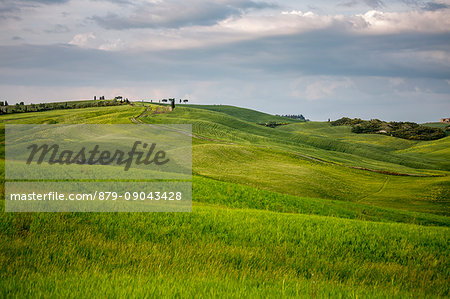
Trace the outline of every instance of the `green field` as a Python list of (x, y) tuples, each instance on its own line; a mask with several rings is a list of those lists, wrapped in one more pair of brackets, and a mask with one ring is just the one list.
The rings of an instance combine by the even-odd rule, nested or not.
[[(380, 135), (351, 133), (349, 127), (333, 127), (325, 122), (303, 122), (236, 107), (220, 105), (178, 105), (173, 112), (156, 113), (160, 108), (149, 103), (130, 105), (2, 115), (2, 139), (4, 144), (4, 124), (99, 123), (193, 124), (193, 213), (2, 213), (0, 220), (0, 297), (7, 297), (201, 297), (277, 297), (412, 298), (449, 297), (450, 286), (450, 136), (434, 141), (413, 141)], [(274, 128), (257, 125), (269, 121), (290, 123)], [(4, 178), (4, 158), (0, 169)]]

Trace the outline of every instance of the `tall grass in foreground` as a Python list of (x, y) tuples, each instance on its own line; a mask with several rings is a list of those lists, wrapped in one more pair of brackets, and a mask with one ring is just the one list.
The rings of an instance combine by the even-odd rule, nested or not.
[(232, 208), (247, 208), (286, 213), (303, 214), (310, 214), (360, 220), (383, 222), (396, 222), (432, 226), (443, 226), (450, 227), (450, 218), (445, 216), (395, 209), (339, 200), (329, 200), (318, 198), (312, 198), (298, 197), (243, 185), (220, 181), (202, 177), (193, 176), (193, 201), (206, 204)]
[(92, 296), (109, 296), (142, 294), (147, 291), (166, 296), (185, 295), (189, 296), (214, 294), (223, 296), (278, 295), (284, 294), (293, 296), (297, 294), (322, 296), (329, 295), (355, 296), (394, 295), (415, 297), (448, 296), (448, 284), (450, 252), (448, 248), (450, 233), (449, 228), (367, 222), (326, 217), (275, 213), (266, 211), (231, 209), (201, 206), (196, 204), (193, 213), (129, 213), (3, 214), (0, 220), (1, 241), (0, 246), (0, 291), (2, 296), (42, 295), (49, 296), (65, 295), (82, 296), (88, 290)]

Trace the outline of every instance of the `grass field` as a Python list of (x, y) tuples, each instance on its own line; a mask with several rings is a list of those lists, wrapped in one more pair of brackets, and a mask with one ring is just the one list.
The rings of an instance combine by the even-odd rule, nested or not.
[[(138, 123), (158, 124), (177, 123), (191, 123), (193, 131), (193, 213), (2, 213), (0, 219), (0, 297), (145, 297), (261, 297), (428, 298), (449, 297), (450, 265), (450, 146), (450, 137), (434, 141), (411, 141), (387, 136), (354, 134), (346, 127), (333, 127), (323, 122), (301, 122), (237, 107), (217, 105), (179, 105), (173, 112), (153, 113), (157, 109), (148, 103), (138, 103), (134, 106), (91, 108), (5, 115), (0, 116), (4, 142), (4, 123)], [(284, 126), (269, 128), (256, 124), (269, 121), (290, 122)], [(4, 178), (4, 162), (2, 158), (1, 169)]]

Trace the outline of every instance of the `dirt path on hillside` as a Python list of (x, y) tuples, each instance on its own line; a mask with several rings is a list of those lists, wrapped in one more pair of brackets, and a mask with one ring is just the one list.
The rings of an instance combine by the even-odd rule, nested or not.
[(381, 187), (375, 192), (371, 194), (366, 195), (361, 198), (356, 201), (359, 202), (369, 197), (377, 194), (382, 192), (385, 188), (389, 182), (390, 178), (388, 175), (381, 185)]

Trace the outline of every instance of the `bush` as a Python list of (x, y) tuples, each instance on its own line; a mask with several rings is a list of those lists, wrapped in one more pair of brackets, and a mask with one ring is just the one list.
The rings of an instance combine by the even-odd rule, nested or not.
[(285, 125), (289, 124), (286, 122), (282, 122), (268, 121), (270, 122), (262, 123), (258, 123), (256, 124), (260, 125), (273, 128), (277, 127), (278, 126)]
[(335, 121), (329, 122), (332, 124), (330, 125), (336, 126), (349, 125), (351, 126), (359, 124), (363, 122), (364, 121), (358, 118), (352, 119), (345, 117), (342, 118)]

